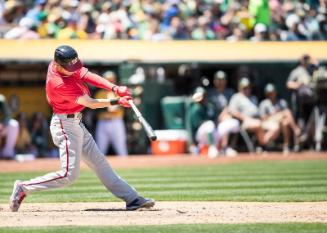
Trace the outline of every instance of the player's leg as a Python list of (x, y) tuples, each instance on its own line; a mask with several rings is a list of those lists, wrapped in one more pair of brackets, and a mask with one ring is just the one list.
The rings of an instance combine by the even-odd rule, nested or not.
[(111, 192), (117, 197), (125, 201), (126, 203), (127, 210), (134, 210), (143, 207), (152, 207), (155, 203), (153, 200), (144, 198), (138, 195), (135, 189), (115, 173), (103, 155), (98, 148), (94, 140), (91, 135), (84, 126), (82, 126), (84, 130), (84, 138), (83, 147), (82, 158), (89, 167), (94, 170), (97, 175), (106, 188)]
[(19, 181), (15, 182), (13, 193), (11, 197), (11, 207), (12, 211), (17, 211), (22, 200), (25, 196), (36, 191), (46, 190), (55, 188), (59, 188), (70, 184), (78, 178), (80, 166), (80, 156), (82, 149), (83, 131), (79, 124), (73, 120), (69, 121), (60, 119), (55, 115), (52, 120), (50, 128), (54, 144), (59, 147), (60, 154), (61, 170), (47, 174), (43, 176), (37, 177), (27, 181)]
[(108, 121), (106, 120), (98, 120), (96, 128), (95, 137), (98, 147), (103, 154), (106, 155), (111, 138), (110, 138), (111, 136), (109, 132), (108, 131), (110, 130), (108, 125)]
[(11, 119), (8, 124), (6, 128), (6, 137), (4, 147), (2, 151), (3, 156), (4, 158), (13, 159), (15, 155), (15, 151), (14, 150), (18, 135), (19, 131), (19, 125), (17, 121), (13, 119)]
[(115, 151), (117, 155), (121, 156), (125, 156), (128, 155), (127, 149), (126, 132), (125, 126), (123, 120), (121, 119), (115, 119), (111, 121), (111, 130), (110, 132), (112, 140), (112, 144)]
[(99, 178), (108, 190), (113, 193), (117, 197), (129, 202), (135, 199), (138, 195), (134, 188), (129, 185), (121, 178), (115, 173), (107, 161), (105, 156), (101, 152), (97, 146), (92, 136), (83, 125), (82, 127), (84, 131), (84, 136), (82, 152), (82, 158), (89, 167), (94, 170)]
[(276, 139), (279, 135), (281, 131), (281, 127), (279, 122), (272, 120), (266, 120), (262, 125), (262, 126), (265, 131), (264, 137), (263, 139), (264, 145), (266, 145), (270, 143)]

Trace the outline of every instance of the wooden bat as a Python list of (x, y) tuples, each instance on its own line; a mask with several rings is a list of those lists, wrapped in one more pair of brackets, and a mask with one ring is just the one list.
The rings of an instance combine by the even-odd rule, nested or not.
[(131, 100), (129, 100), (129, 104), (130, 104), (135, 114), (139, 121), (142, 125), (148, 137), (151, 141), (155, 141), (157, 138), (157, 137), (154, 132), (152, 128), (149, 124), (144, 118), (142, 114), (139, 110), (135, 105), (133, 101)]

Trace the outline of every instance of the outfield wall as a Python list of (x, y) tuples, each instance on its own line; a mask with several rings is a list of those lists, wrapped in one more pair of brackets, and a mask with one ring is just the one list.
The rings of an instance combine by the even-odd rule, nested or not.
[(327, 42), (252, 42), (248, 41), (244, 42), (208, 41), (163, 41), (157, 42), (151, 41), (97, 40), (0, 40), (0, 61), (5, 62), (9, 60), (14, 61), (47, 61), (52, 58), (54, 49), (59, 45), (64, 44), (68, 44), (74, 46), (78, 51), (83, 60), (89, 62), (113, 62), (117, 63), (131, 60), (146, 63), (169, 63), (192, 62), (206, 62), (210, 63), (221, 62), (252, 62), (275, 61), (292, 61), (296, 60), (304, 53), (308, 53), (320, 60), (327, 61)]

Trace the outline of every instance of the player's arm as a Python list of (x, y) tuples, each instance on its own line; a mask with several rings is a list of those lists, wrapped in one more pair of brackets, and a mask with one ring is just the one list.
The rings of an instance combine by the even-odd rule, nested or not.
[(300, 88), (302, 85), (302, 83), (297, 81), (293, 81), (291, 80), (287, 82), (287, 88), (292, 90), (296, 90)]
[(129, 90), (126, 86), (118, 86), (112, 83), (98, 75), (94, 73), (90, 72), (86, 70), (84, 75), (83, 73), (82, 75), (84, 80), (88, 83), (99, 88), (100, 88), (112, 91), (116, 94), (121, 97), (126, 96), (130, 96), (131, 94)]
[(127, 96), (116, 99), (95, 99), (85, 94), (85, 95), (78, 97), (77, 102), (79, 104), (92, 109), (104, 108), (118, 104), (124, 107), (130, 107), (130, 105), (128, 101), (132, 98), (128, 96)]

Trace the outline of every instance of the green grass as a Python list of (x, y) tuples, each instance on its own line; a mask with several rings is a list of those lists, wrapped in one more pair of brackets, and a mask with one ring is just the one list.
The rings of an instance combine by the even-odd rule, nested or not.
[[(321, 161), (299, 161), (277, 162), (258, 162), (185, 167), (142, 169), (124, 169), (117, 171), (120, 175), (137, 189), (142, 195), (151, 197), (157, 200), (173, 201), (278, 201), (327, 201), (327, 160)], [(27, 202), (78, 202), (111, 201), (118, 200), (108, 193), (92, 172), (88, 171), (83, 171), (78, 181), (70, 187), (50, 191), (35, 193), (31, 197), (26, 199)], [(7, 203), (11, 192), (14, 180), (19, 179), (27, 180), (43, 173), (0, 173), (0, 202)]]
[(106, 232), (115, 233), (134, 233), (138, 232), (147, 233), (179, 233), (202, 232), (215, 233), (219, 232), (226, 233), (276, 233), (274, 232), (283, 233), (304, 233), (308, 232), (313, 233), (325, 233), (327, 230), (327, 224), (313, 224), (293, 223), (291, 224), (221, 224), (182, 225), (171, 225), (149, 226), (137, 226), (93, 227), (53, 227), (31, 228), (0, 228), (0, 233), (22, 233), (26, 232), (31, 233), (98, 233)]

